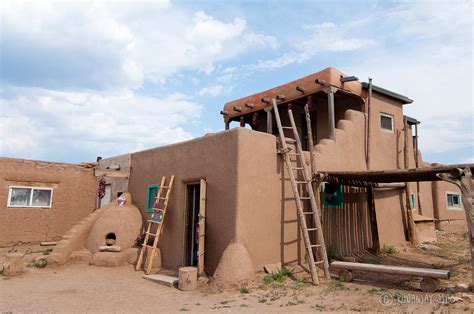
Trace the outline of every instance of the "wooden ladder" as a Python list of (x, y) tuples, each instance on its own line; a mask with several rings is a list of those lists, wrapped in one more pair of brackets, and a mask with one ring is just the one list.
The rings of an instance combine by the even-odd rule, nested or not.
[[(275, 99), (272, 99), (273, 108), (279, 133), (280, 147), (279, 151), (283, 156), (290, 179), (296, 203), (300, 225), (307, 253), (308, 261), (313, 284), (318, 285), (319, 283), (316, 266), (322, 264), (326, 278), (330, 280), (329, 267), (319, 211), (312, 186), (312, 178), (304, 157), (300, 139), (291, 109), (288, 109), (288, 114), (291, 126), (282, 126), (280, 117)], [(314, 228), (307, 228), (306, 218), (308, 215), (312, 215)], [(293, 131), (294, 139), (287, 139), (284, 133), (284, 129), (289, 129)], [(309, 200), (311, 209), (305, 211), (302, 200)], [(288, 142), (295, 143), (297, 151), (293, 152), (287, 145)], [(293, 167), (291, 157), (295, 155), (298, 163), (297, 167)], [(311, 242), (310, 232), (316, 232), (313, 237), (316, 243)], [(300, 185), (306, 195), (300, 195), (299, 189)], [(297, 180), (296, 177), (298, 172), (303, 179)], [(319, 255), (322, 259), (316, 260)]]
[[(162, 177), (161, 183), (158, 189), (158, 193), (152, 209), (153, 211), (150, 217), (147, 221), (147, 228), (136, 266), (137, 271), (141, 269), (145, 251), (148, 250), (146, 262), (145, 273), (148, 274), (151, 272), (154, 256), (163, 228), (163, 223), (174, 181), (174, 175), (172, 175), (169, 183), (166, 187), (166, 176)], [(154, 236), (153, 245), (148, 244), (149, 238)], [(166, 190), (166, 195), (162, 197), (163, 190)]]

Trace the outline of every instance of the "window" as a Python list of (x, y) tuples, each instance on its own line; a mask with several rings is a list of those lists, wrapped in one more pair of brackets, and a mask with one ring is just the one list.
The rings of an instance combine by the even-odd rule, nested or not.
[(155, 184), (154, 185), (150, 185), (148, 186), (147, 201), (147, 212), (153, 212), (153, 208), (158, 194), (159, 185)]
[(343, 190), (342, 185), (329, 183), (325, 182), (323, 187), (323, 191), (324, 203), (325, 208), (342, 208), (343, 206)]
[(8, 207), (28, 207), (51, 208), (53, 188), (33, 187), (16, 187), (14, 186), (9, 188)]
[(461, 210), (461, 195), (458, 193), (451, 192), (447, 192), (446, 194), (447, 198), (448, 210)]
[(381, 127), (383, 130), (392, 131), (393, 133), (394, 129), (394, 119), (393, 115), (382, 113), (380, 114), (380, 119)]
[(416, 210), (416, 195), (415, 193), (411, 193), (411, 199), (412, 205), (412, 209)]

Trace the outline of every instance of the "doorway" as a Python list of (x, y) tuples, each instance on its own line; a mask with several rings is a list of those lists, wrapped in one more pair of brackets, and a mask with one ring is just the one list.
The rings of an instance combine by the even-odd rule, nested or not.
[(200, 182), (187, 184), (186, 187), (186, 227), (185, 266), (194, 266), (198, 268), (198, 274), (204, 274), (205, 235), (205, 220), (206, 198), (206, 181), (201, 178)]

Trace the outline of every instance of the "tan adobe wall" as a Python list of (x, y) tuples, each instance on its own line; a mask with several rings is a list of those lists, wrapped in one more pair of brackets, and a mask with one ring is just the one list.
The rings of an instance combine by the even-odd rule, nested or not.
[(436, 181), (432, 183), (432, 188), (434, 204), (434, 215), (437, 220), (438, 218), (437, 227), (442, 230), (445, 229), (452, 231), (461, 231), (459, 232), (467, 231), (467, 226), (465, 212), (461, 202), (461, 207), (458, 209), (448, 208), (447, 198), (446, 194), (449, 192), (461, 194), (459, 188), (455, 185), (451, 183), (443, 181)]
[[(0, 245), (16, 242), (26, 242), (49, 241), (60, 237), (75, 224), (94, 210), (97, 187), (93, 169), (87, 169), (78, 165), (70, 164), (7, 158), (0, 158), (0, 202), (1, 206), (0, 217)], [(51, 208), (39, 208), (7, 207), (7, 200), (10, 186), (20, 186), (49, 187), (53, 188), (52, 203)]]
[[(108, 158), (102, 159), (98, 162), (98, 169), (102, 171), (108, 171), (110, 167), (118, 166), (121, 168), (117, 171), (129, 173), (131, 160), (130, 154), (123, 154), (125, 155), (116, 156)], [(128, 184), (129, 180), (128, 178), (118, 177), (105, 176), (104, 178), (107, 184), (111, 184), (111, 200), (116, 199), (119, 193), (124, 193), (128, 191)], [(98, 176), (98, 181), (100, 178)]]
[[(346, 170), (350, 171), (363, 170), (367, 169), (365, 159), (365, 114), (357, 111), (347, 110), (344, 120), (339, 121), (335, 134), (335, 140), (323, 139), (315, 148), (315, 166), (317, 170), (338, 170), (342, 171)], [(380, 245), (399, 245), (405, 243), (404, 210), (404, 204), (403, 193), (401, 189), (391, 189), (387, 190), (374, 190), (374, 197), (376, 212)], [(376, 108), (373, 115), (377, 117), (377, 124), (372, 126), (372, 136), (376, 139), (372, 143), (372, 165), (383, 166), (396, 166), (397, 154), (395, 149), (396, 141), (396, 133), (384, 133), (385, 131), (380, 130), (380, 125), (378, 112)], [(382, 107), (384, 112), (388, 112), (401, 119), (401, 107), (390, 108), (390, 105), (382, 104), (375, 102), (374, 107), (377, 108)], [(386, 143), (380, 144), (385, 141), (394, 146), (389, 150), (385, 147)], [(384, 149), (388, 152), (382, 155)]]
[(239, 134), (246, 131), (233, 129), (215, 134), (208, 135), (192, 140), (135, 153), (131, 154), (131, 175), (129, 185), (129, 191), (133, 198), (134, 203), (141, 211), (146, 218), (150, 215), (146, 213), (147, 187), (153, 184), (159, 184), (163, 176), (175, 175), (175, 182), (165, 219), (164, 228), (159, 246), (161, 250), (163, 267), (168, 268), (176, 268), (185, 264), (185, 249), (186, 183), (198, 183), (200, 179), (205, 179), (207, 183), (206, 246), (206, 272), (213, 273), (225, 248), (235, 237), (235, 221), (237, 198), (237, 169), (240, 158), (238, 151)]

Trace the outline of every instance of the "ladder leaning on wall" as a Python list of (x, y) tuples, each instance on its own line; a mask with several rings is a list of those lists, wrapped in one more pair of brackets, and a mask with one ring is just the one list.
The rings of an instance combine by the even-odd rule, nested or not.
[[(321, 223), (319, 209), (317, 204), (312, 186), (312, 178), (304, 157), (300, 139), (293, 116), (291, 108), (288, 109), (288, 114), (291, 126), (282, 126), (280, 117), (275, 99), (272, 99), (272, 103), (279, 134), (280, 146), (279, 153), (281, 153), (285, 162), (289, 177), (290, 177), (292, 188), (296, 203), (300, 225), (308, 258), (309, 266), (313, 284), (318, 285), (319, 281), (316, 265), (322, 265), (326, 278), (330, 279), (329, 270), (329, 266)], [(312, 215), (314, 228), (307, 228), (306, 216)], [(289, 129), (293, 131), (294, 139), (285, 138), (284, 129)], [(304, 210), (303, 200), (309, 200), (311, 209)], [(290, 142), (296, 145), (296, 152), (293, 152), (286, 144)], [(297, 166), (293, 168), (291, 156), (296, 156)], [(311, 242), (310, 232), (316, 232), (313, 237), (316, 243)], [(302, 191), (307, 195), (300, 195), (299, 187), (302, 187)], [(297, 180), (298, 173), (303, 180)]]
[[(141, 269), (145, 252), (147, 250), (147, 256), (146, 260), (145, 273), (148, 274), (152, 271), (153, 259), (163, 228), (163, 224), (168, 204), (174, 181), (174, 175), (172, 175), (168, 185), (166, 185), (166, 177), (163, 176), (159, 186), (157, 195), (152, 209), (153, 211), (150, 217), (147, 221), (147, 227), (142, 245), (136, 266), (137, 271)], [(153, 236), (153, 244), (149, 245), (149, 241)], [(166, 193), (163, 198), (162, 193), (165, 189)]]

